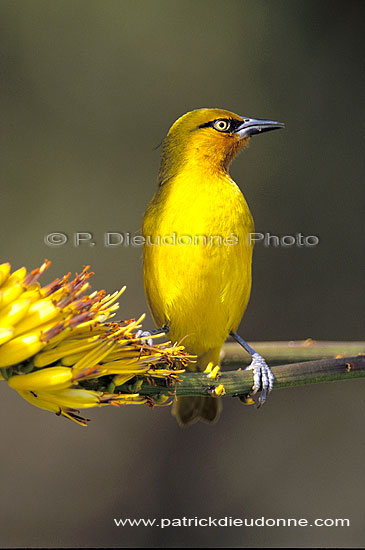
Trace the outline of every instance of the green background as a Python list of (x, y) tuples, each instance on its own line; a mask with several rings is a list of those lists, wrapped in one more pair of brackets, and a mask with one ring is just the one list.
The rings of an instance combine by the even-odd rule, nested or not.
[[(92, 288), (113, 291), (126, 284), (119, 316), (127, 319), (148, 311), (143, 292), (141, 247), (104, 247), (105, 232), (139, 233), (143, 211), (155, 191), (160, 149), (156, 149), (172, 123), (184, 112), (201, 107), (220, 107), (250, 116), (285, 121), (287, 130), (254, 137), (248, 150), (234, 163), (231, 172), (246, 196), (258, 231), (279, 235), (318, 235), (321, 244), (310, 248), (267, 248), (256, 245), (252, 297), (239, 332), (249, 341), (303, 339), (364, 340), (364, 273), (363, 102), (363, 2), (231, 0), (107, 0), (0, 1), (1, 214), (1, 257), (14, 267), (37, 267), (46, 257), (53, 262), (43, 282), (90, 264), (94, 273)], [(260, 411), (226, 398), (220, 422), (213, 426), (199, 424), (181, 431), (166, 408), (105, 408), (88, 412), (93, 423), (86, 429), (31, 407), (2, 383), (0, 546), (102, 546), (197, 547), (362, 546), (364, 541), (363, 511), (364, 479), (363, 381), (355, 381), (274, 392)], [(113, 526), (113, 518), (184, 517), (255, 517), (350, 518), (351, 528), (120, 528)], [(66, 233), (70, 242), (57, 248), (45, 245), (44, 236), (54, 232)], [(72, 244), (75, 232), (92, 232), (95, 246)], [(144, 327), (153, 327), (150, 316)]]

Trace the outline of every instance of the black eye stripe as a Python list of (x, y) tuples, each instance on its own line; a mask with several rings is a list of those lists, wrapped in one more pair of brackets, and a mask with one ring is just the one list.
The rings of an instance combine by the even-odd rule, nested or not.
[[(213, 120), (203, 124), (198, 127), (199, 128), (204, 128), (211, 127), (217, 131), (219, 131), (222, 133), (230, 133), (235, 131), (242, 123), (242, 121), (234, 119), (229, 119), (220, 118)], [(228, 123), (228, 126), (226, 130), (217, 130), (214, 126), (216, 122), (221, 121), (221, 120)]]

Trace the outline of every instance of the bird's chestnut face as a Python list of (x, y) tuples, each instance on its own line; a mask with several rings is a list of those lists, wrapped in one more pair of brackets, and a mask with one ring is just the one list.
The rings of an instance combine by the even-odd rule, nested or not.
[(249, 139), (249, 135), (240, 135), (239, 130), (244, 122), (243, 118), (227, 111), (205, 109), (197, 112), (195, 117), (193, 113), (190, 121), (185, 121), (191, 123), (190, 128), (186, 127), (187, 133), (186, 139), (189, 146), (190, 155), (198, 157), (199, 161), (207, 161), (213, 167), (223, 167), (226, 171), (230, 163), (237, 153), (247, 145)]
[(186, 113), (172, 125), (164, 142), (160, 174), (160, 181), (164, 180), (187, 164), (204, 166), (207, 170), (228, 170), (229, 165), (238, 152), (244, 148), (252, 135), (275, 129), (282, 128), (283, 124), (279, 122), (240, 116), (232, 112), (220, 109), (200, 109)]
[(236, 133), (243, 122), (243, 118), (231, 112), (219, 109), (200, 109), (186, 114), (177, 120), (171, 128), (166, 139), (166, 144), (170, 153), (174, 154), (190, 164), (204, 164), (213, 169), (219, 167), (227, 169), (229, 164), (238, 151), (249, 141)]
[(212, 147), (212, 150), (219, 149), (225, 154), (231, 154), (233, 149), (235, 154), (247, 144), (248, 138), (250, 136), (240, 136), (238, 132), (243, 123), (243, 119), (230, 116), (210, 120), (199, 125), (196, 138), (199, 139), (209, 147)]

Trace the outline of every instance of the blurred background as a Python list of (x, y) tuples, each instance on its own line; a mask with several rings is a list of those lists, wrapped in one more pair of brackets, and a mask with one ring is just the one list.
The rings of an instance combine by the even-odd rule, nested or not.
[[(319, 246), (282, 248), (255, 246), (252, 297), (239, 332), (249, 341), (303, 339), (364, 340), (363, 153), (363, 100), (364, 3), (359, 1), (169, 0), (58, 0), (2, 0), (0, 4), (1, 216), (1, 257), (14, 267), (36, 268), (46, 257), (53, 262), (42, 282), (92, 265), (92, 288), (113, 291), (126, 284), (128, 289), (121, 299), (120, 318), (136, 317), (147, 310), (142, 281), (142, 248), (103, 245), (105, 232), (138, 234), (146, 205), (155, 191), (160, 151), (157, 147), (173, 122), (186, 111), (201, 107), (221, 107), (246, 115), (283, 121), (287, 130), (253, 138), (249, 149), (232, 165), (231, 173), (245, 194), (259, 232), (281, 235), (318, 235)], [(167, 408), (105, 408), (88, 412), (92, 421), (87, 429), (30, 406), (4, 384), (0, 384), (3, 418), (1, 425), (1, 547), (109, 546), (114, 547), (183, 547), (194, 544), (199, 547), (364, 546), (364, 383), (360, 380), (273, 392), (267, 405), (259, 410), (226, 398), (221, 420), (213, 426), (199, 424), (181, 431)], [(115, 528), (113, 518), (177, 518), (194, 517), (349, 518), (351, 527), (293, 528)], [(57, 232), (68, 236), (65, 245), (47, 246), (45, 236)], [(73, 242), (76, 232), (91, 232), (94, 244)], [(144, 327), (153, 327), (150, 315)]]

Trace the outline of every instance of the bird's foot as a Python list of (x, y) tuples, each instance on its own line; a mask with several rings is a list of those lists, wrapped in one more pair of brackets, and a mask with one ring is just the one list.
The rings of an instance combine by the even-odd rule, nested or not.
[(252, 356), (252, 363), (244, 370), (252, 370), (253, 374), (254, 382), (252, 390), (252, 394), (256, 394), (261, 387), (261, 393), (259, 399), (259, 406), (263, 405), (266, 400), (267, 396), (273, 388), (274, 382), (274, 376), (271, 370), (264, 359), (259, 353), (255, 352)]
[(151, 338), (152, 334), (150, 331), (146, 331), (138, 330), (136, 333), (136, 338), (139, 339), (137, 338), (141, 339), (142, 342), (142, 346), (146, 345), (151, 346), (153, 346), (153, 339)]
[(153, 346), (153, 337), (156, 336), (167, 334), (169, 331), (169, 327), (165, 324), (163, 327), (149, 331), (145, 331), (139, 330), (136, 333), (136, 339), (140, 338), (142, 341), (142, 348), (144, 345)]

